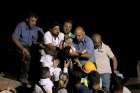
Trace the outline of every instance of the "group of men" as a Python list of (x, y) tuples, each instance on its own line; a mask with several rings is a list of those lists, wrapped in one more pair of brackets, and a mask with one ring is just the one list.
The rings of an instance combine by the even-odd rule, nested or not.
[[(36, 25), (38, 18), (38, 16), (34, 14), (30, 14), (25, 21), (24, 21), (20, 23), (16, 26), (15, 30), (12, 35), (12, 39), (16, 46), (21, 56), (21, 71), (19, 80), (22, 82), (27, 83), (28, 81), (28, 75), (30, 68), (30, 64), (31, 60), (34, 56), (35, 55), (31, 55), (30, 51), (32, 50), (31, 47), (32, 45), (36, 45), (41, 46), (39, 39), (41, 33), (41, 42), (43, 42), (43, 45), (49, 49), (52, 48), (56, 49), (61, 47), (60, 46), (61, 43), (67, 35), (69, 37), (72, 39), (73, 48), (74, 47), (76, 51), (76, 53), (72, 53), (71, 56), (77, 55), (80, 56), (83, 54), (87, 54), (91, 55), (91, 57), (87, 59), (82, 59), (84, 58), (79, 57), (80, 64), (82, 65), (87, 61), (91, 61), (95, 64), (100, 75), (102, 80), (102, 84), (106, 91), (109, 93), (110, 82), (110, 78), (112, 71), (114, 74), (117, 70), (117, 60), (110, 47), (104, 43), (102, 41), (101, 35), (98, 33), (93, 33), (92, 37), (87, 36), (86, 34), (86, 30), (81, 26), (77, 26), (74, 30), (75, 33), (73, 35), (72, 30), (73, 25), (72, 24), (72, 20), (66, 20), (64, 23), (63, 27), (63, 31), (60, 31), (60, 24), (56, 22), (51, 24), (49, 28), (49, 31), (42, 31), (44, 30), (37, 26)], [(53, 55), (48, 55), (44, 53), (45, 52), (41, 50), (40, 62), (41, 62), (43, 66), (52, 66), (51, 60), (53, 59), (52, 56)], [(111, 70), (110, 62), (113, 62), (113, 67)], [(112, 61), (109, 60), (111, 59)], [(48, 62), (45, 61), (47, 60)]]

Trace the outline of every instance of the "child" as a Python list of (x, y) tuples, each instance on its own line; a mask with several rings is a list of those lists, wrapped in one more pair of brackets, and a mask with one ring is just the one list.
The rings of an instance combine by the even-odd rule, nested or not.
[(52, 93), (52, 90), (54, 85), (52, 81), (50, 79), (50, 72), (48, 67), (42, 67), (41, 70), (41, 78), (39, 82), (35, 85), (34, 93)]
[(113, 80), (112, 83), (112, 87), (113, 93), (131, 93), (131, 91), (125, 86), (124, 85), (123, 78), (119, 76), (116, 75)]
[(60, 59), (57, 57), (56, 56), (53, 60), (53, 65), (54, 66), (50, 67), (50, 73), (54, 80), (54, 81), (58, 81), (59, 80), (59, 76), (62, 70), (61, 69), (59, 66), (60, 62)]
[(71, 38), (65, 36), (65, 38), (63, 42), (62, 41), (60, 45), (62, 46), (60, 46), (62, 50), (62, 51), (66, 56), (66, 57), (70, 58), (68, 57), (78, 56), (79, 55), (76, 51), (76, 50), (73, 45), (72, 40)]
[(84, 62), (86, 63), (82, 65), (82, 69), (83, 73), (84, 74), (82, 80), (81, 78), (81, 83), (82, 83), (88, 87), (88, 79), (87, 78), (89, 73), (93, 71), (96, 71), (96, 67), (94, 63), (90, 61), (86, 61), (88, 62)]
[(60, 92), (65, 91), (67, 93), (67, 89), (66, 89), (69, 79), (68, 74), (66, 73), (61, 73), (59, 82), (58, 87), (58, 93), (62, 93)]
[[(50, 73), (54, 80), (54, 81), (58, 81), (61, 73), (62, 73), (62, 71), (60, 67), (59, 68), (60, 63), (60, 59), (57, 57), (56, 56), (53, 60), (53, 65), (54, 66), (50, 67)], [(70, 63), (71, 62), (67, 61), (68, 62), (64, 61), (64, 66), (63, 71), (64, 73), (68, 73), (68, 68)]]
[(102, 89), (100, 83), (101, 85), (101, 81), (99, 73), (97, 71), (93, 71), (89, 73), (88, 76), (88, 86), (91, 91), (91, 93), (104, 93), (106, 92)]
[[(65, 60), (64, 65), (63, 72), (62, 71), (60, 67), (59, 68), (60, 63), (60, 59), (57, 57), (56, 56), (53, 60), (53, 65), (54, 66), (50, 67), (50, 71), (52, 78), (52, 79), (54, 82), (55, 89), (53, 90), (56, 90), (59, 86), (59, 82), (61, 78), (60, 79), (61, 76), (59, 75), (64, 75), (62, 73), (68, 73), (68, 69), (70, 62), (68, 61), (66, 62)], [(65, 75), (62, 77), (66, 78)]]
[(88, 87), (84, 84), (82, 84), (81, 80), (83, 76), (83, 75), (82, 71), (80, 67), (77, 67), (73, 72), (73, 76), (72, 74), (73, 79), (73, 83), (72, 88), (73, 86), (73, 93), (90, 93), (90, 91)]

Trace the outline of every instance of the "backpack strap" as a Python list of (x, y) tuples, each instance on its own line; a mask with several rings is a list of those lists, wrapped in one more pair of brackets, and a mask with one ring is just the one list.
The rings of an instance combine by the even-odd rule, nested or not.
[(44, 90), (43, 86), (38, 83), (36, 84), (41, 88), (44, 93), (47, 93), (45, 89)]

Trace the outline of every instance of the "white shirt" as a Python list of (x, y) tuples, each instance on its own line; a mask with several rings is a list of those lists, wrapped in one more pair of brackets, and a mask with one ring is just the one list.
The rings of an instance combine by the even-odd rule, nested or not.
[[(49, 91), (52, 93), (52, 89), (54, 85), (52, 81), (48, 78), (44, 79), (40, 79), (39, 83), (41, 84), (39, 85), (42, 85), (46, 92)], [(36, 84), (35, 86), (34, 93), (44, 93), (42, 89)]]
[(52, 44), (55, 46), (59, 46), (60, 42), (62, 42), (64, 39), (64, 34), (60, 32), (58, 36), (59, 37), (54, 37), (51, 33), (50, 31), (47, 31), (44, 36), (44, 43), (47, 44), (51, 43)]
[(131, 93), (131, 92), (128, 88), (124, 86), (123, 89), (123, 93)]
[(59, 80), (59, 76), (61, 72), (61, 68), (56, 67), (58, 68), (50, 67), (50, 72), (51, 76), (54, 76), (54, 80), (57, 81)]
[(49, 67), (49, 68), (53, 66), (53, 61), (52, 63), (53, 57), (53, 56), (46, 54), (47, 55), (42, 55), (40, 61), (41, 63), (42, 61), (42, 67)]
[[(60, 32), (58, 36), (59, 37), (54, 38), (54, 37), (51, 33), (50, 31), (47, 31), (44, 36), (44, 44), (46, 44), (46, 45), (50, 43), (53, 44), (53, 45), (58, 47), (61, 41), (62, 42), (64, 39), (64, 34)], [(42, 66), (45, 67), (49, 67), (53, 66), (53, 61), (52, 63), (53, 56), (49, 55), (50, 54), (45, 54), (43, 53), (41, 57), (40, 62), (42, 62)]]
[(95, 53), (96, 59), (97, 70), (100, 74), (107, 73), (111, 73), (110, 59), (110, 58), (114, 57), (114, 55), (109, 46), (103, 43), (102, 44), (102, 45), (100, 49), (98, 48), (99, 49), (95, 49)]
[[(58, 68), (50, 67), (50, 70), (49, 68), (51, 76), (54, 76), (54, 80), (57, 81), (59, 80), (59, 76), (60, 76), (62, 70), (60, 69), (62, 68), (56, 67)], [(68, 73), (68, 68), (63, 67), (65, 68), (63, 68), (63, 73)]]

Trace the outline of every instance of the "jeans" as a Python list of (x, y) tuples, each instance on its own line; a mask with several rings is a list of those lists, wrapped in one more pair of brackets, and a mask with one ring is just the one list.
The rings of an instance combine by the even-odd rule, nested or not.
[(102, 86), (104, 90), (108, 93), (110, 93), (110, 86), (111, 74), (109, 73), (102, 73), (104, 74), (100, 74), (102, 81)]

